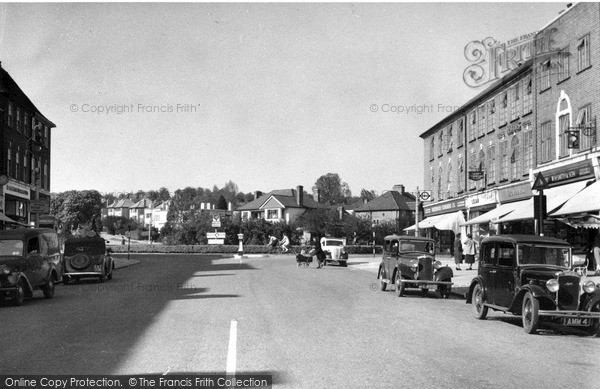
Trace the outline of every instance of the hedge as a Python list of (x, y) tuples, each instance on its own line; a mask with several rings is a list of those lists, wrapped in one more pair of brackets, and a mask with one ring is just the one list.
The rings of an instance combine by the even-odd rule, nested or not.
[[(173, 245), (151, 244), (132, 244), (130, 247), (130, 253), (219, 253), (234, 254), (238, 252), (239, 245)], [(280, 251), (264, 245), (244, 245), (244, 254), (275, 254)], [(350, 255), (355, 254), (373, 254), (373, 246), (346, 246), (346, 250)], [(117, 245), (115, 246), (108, 246), (116, 253), (128, 253), (128, 245)], [(291, 250), (298, 253), (303, 249), (307, 249), (311, 246), (292, 246)], [(382, 251), (382, 246), (375, 246), (376, 253), (380, 254)]]

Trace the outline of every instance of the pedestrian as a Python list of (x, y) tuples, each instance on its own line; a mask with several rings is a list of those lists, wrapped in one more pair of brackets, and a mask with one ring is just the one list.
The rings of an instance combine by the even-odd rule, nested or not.
[(317, 235), (314, 239), (313, 243), (314, 243), (315, 248), (314, 249), (314, 255), (316, 256), (318, 265), (317, 268), (319, 269), (323, 267), (324, 262), (326, 258), (326, 256), (322, 248), (320, 240), (320, 236)]
[(463, 251), (461, 239), (461, 233), (457, 233), (455, 236), (454, 247), (454, 258), (456, 266), (456, 270), (462, 270), (459, 265), (462, 263), (463, 259)]
[(472, 270), (472, 265), (475, 261), (475, 243), (472, 238), (472, 236), (469, 232), (467, 235), (467, 239), (465, 241), (462, 246), (464, 257), (465, 255), (465, 263), (469, 265), (469, 267), (465, 270)]
[(268, 246), (274, 248), (277, 246), (277, 242), (278, 240), (275, 236), (271, 235), (270, 234), (269, 239)]
[(288, 237), (285, 233), (280, 243), (281, 248), (282, 246), (283, 253), (287, 253), (289, 250), (290, 242)]

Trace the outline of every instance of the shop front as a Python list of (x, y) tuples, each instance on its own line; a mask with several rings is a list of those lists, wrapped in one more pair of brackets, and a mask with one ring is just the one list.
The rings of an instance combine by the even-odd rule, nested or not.
[(471, 233), (474, 240), (478, 242), (484, 237), (495, 234), (495, 231), (490, 232), (490, 226), (488, 222), (480, 223), (473, 223), (472, 221), (483, 216), (498, 207), (497, 194), (497, 189), (479, 193), (466, 197), (466, 204), (469, 224), (465, 223), (467, 227), (467, 232)]
[[(434, 239), (436, 242), (436, 248), (439, 253), (445, 253), (450, 254), (452, 253), (454, 237), (456, 233), (461, 231), (461, 226), (465, 221), (464, 215), (465, 207), (465, 198), (460, 198), (424, 205), (423, 207), (425, 219), (419, 223), (419, 227), (420, 235)], [(404, 230), (415, 230), (414, 225)]]
[(16, 227), (20, 225), (27, 225), (29, 221), (28, 218), (28, 210), (30, 195), (30, 190), (29, 186), (11, 180), (3, 186), (3, 214), (12, 221), (3, 221), (4, 229)]

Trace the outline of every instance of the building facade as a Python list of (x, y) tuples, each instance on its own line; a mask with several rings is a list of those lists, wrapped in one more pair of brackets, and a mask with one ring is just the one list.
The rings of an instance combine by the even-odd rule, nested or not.
[(9, 220), (27, 225), (35, 221), (35, 215), (40, 216), (49, 212), (50, 195), (50, 174), (51, 160), (50, 156), (51, 142), (51, 130), (56, 126), (40, 112), (0, 63), (0, 118), (2, 158), (0, 168), (0, 179), (2, 183), (0, 187), (0, 211), (9, 219), (2, 222), (4, 229), (16, 225)]

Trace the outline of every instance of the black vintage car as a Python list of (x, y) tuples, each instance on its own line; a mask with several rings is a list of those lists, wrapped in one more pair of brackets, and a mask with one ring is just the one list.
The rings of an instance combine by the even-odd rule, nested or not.
[(74, 237), (66, 240), (64, 247), (64, 271), (63, 276), (65, 284), (77, 279), (90, 277), (97, 278), (102, 282), (113, 277), (114, 263), (110, 254), (112, 249), (106, 247), (106, 242), (102, 237), (95, 235), (90, 236)]
[(425, 295), (431, 290), (438, 290), (442, 296), (447, 299), (450, 295), (452, 284), (451, 279), (453, 275), (452, 269), (446, 266), (442, 266), (441, 262), (435, 260), (434, 248), (435, 244), (433, 239), (395, 235), (385, 236), (382, 261), (379, 267), (378, 276), (381, 291), (386, 290), (388, 284), (395, 284), (397, 296), (403, 296), (407, 288), (413, 288), (420, 289)]
[(61, 281), (62, 271), (62, 257), (61, 257), (58, 237), (55, 231), (50, 229), (15, 229), (11, 230), (0, 231), (0, 299), (11, 298), (14, 304), (18, 306), (23, 304), (25, 299), (33, 297), (33, 292), (38, 289), (42, 291), (45, 298), (51, 299), (54, 295), (55, 283)]
[(600, 277), (588, 277), (585, 264), (573, 263), (571, 246), (566, 242), (552, 238), (523, 235), (502, 235), (486, 238), (482, 242), (480, 248), (478, 274), (472, 281), (467, 297), (467, 303), (472, 304), (472, 311), (476, 319), (485, 319), (489, 309), (522, 316), (522, 325), (526, 333), (535, 333), (540, 326), (546, 324), (551, 325), (583, 327), (596, 336), (599, 332), (600, 310)]

